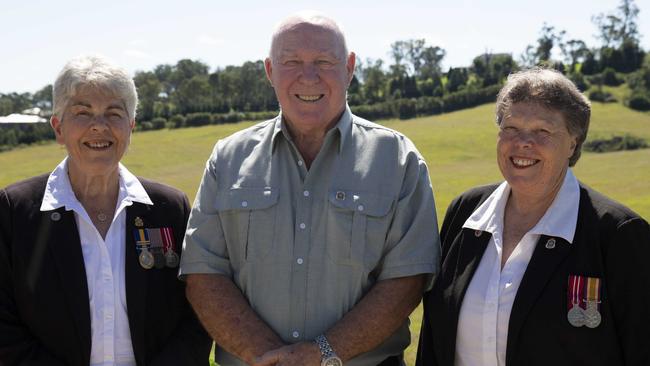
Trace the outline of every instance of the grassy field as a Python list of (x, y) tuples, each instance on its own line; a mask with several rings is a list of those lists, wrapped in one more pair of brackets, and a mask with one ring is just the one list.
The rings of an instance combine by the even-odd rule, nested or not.
[[(496, 126), (494, 122), (494, 112), (492, 104), (443, 115), (402, 121), (392, 120), (382, 122), (387, 126), (400, 131), (412, 139), (428, 163), (440, 222), (451, 199), (473, 186), (501, 181), (501, 177), (495, 161)], [(170, 184), (184, 191), (193, 200), (205, 163), (217, 139), (228, 135), (252, 123), (235, 124), (176, 130), (164, 130), (133, 134), (130, 150), (122, 161), (135, 174)], [(579, 180), (597, 190), (627, 205), (647, 219), (650, 218), (650, 149), (601, 154), (584, 153), (574, 170)], [(0, 153), (0, 187), (30, 176), (51, 171), (65, 155), (64, 149), (53, 143)], [(650, 141), (650, 113), (639, 113), (626, 108), (619, 104), (597, 104), (593, 105), (593, 115), (588, 138), (599, 138), (628, 133)], [(407, 364), (412, 365), (414, 361), (414, 352), (421, 320), (421, 308), (412, 314), (412, 336), (414, 341), (407, 351)]]

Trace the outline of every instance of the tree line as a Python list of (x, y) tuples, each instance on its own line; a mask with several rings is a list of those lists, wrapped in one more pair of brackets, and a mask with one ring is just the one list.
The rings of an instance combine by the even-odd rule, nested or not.
[[(517, 60), (509, 53), (484, 53), (477, 55), (468, 67), (453, 67), (443, 70), (442, 64), (447, 52), (438, 46), (428, 44), (425, 39), (400, 40), (391, 44), (388, 63), (381, 59), (358, 60), (355, 74), (348, 91), (348, 102), (355, 113), (367, 118), (406, 118), (447, 112), (493, 101), (507, 75), (522, 68), (538, 65), (555, 68), (570, 77), (594, 101), (613, 101), (614, 97), (603, 90), (603, 85), (618, 85), (626, 81), (632, 91), (625, 103), (635, 109), (650, 110), (650, 59), (640, 45), (640, 36), (637, 24), (639, 9), (633, 0), (622, 0), (617, 8), (606, 14), (598, 14), (592, 17), (600, 44), (591, 47), (583, 40), (571, 38), (566, 31), (545, 23), (540, 30), (537, 40), (523, 51)], [(278, 105), (272, 88), (266, 79), (263, 61), (249, 61), (237, 66), (229, 66), (211, 71), (209, 65), (197, 60), (183, 59), (174, 65), (166, 64), (156, 66), (153, 70), (136, 72), (134, 77), (140, 100), (137, 119), (139, 129), (175, 128), (270, 118), (277, 113)], [(0, 116), (35, 106), (48, 110), (51, 106), (51, 84), (33, 94), (19, 93), (0, 94)], [(26, 143), (26, 133), (8, 136), (5, 128), (0, 130), (0, 146)]]

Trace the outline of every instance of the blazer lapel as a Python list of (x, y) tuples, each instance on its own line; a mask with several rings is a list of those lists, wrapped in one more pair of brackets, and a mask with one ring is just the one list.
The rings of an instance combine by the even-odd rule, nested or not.
[(88, 364), (90, 360), (91, 338), (91, 333), (89, 295), (84, 262), (78, 230), (73, 211), (66, 211), (63, 207), (53, 211), (42, 212), (43, 227), (49, 226), (49, 230), (41, 230), (49, 235), (48, 246), (61, 277), (66, 302), (69, 306), (79, 338), (80, 353), (84, 364)]
[[(459, 314), (463, 299), (470, 282), (474, 275), (484, 253), (491, 236), (489, 232), (467, 229), (463, 229), (454, 242), (455, 249), (451, 249), (457, 253), (451, 253), (448, 257), (453, 262), (443, 264), (442, 277), (446, 271), (444, 267), (449, 266), (455, 270), (453, 274), (453, 280), (450, 286), (443, 289), (443, 298), (446, 299), (445, 307), (449, 314), (445, 316), (449, 321), (445, 322), (447, 328), (443, 334), (445, 335), (442, 339), (445, 344), (443, 348), (444, 356), (443, 365), (454, 365), (455, 346)], [(441, 325), (432, 323), (431, 327), (437, 327)]]
[(138, 228), (135, 221), (142, 222), (143, 227), (152, 227), (151, 223), (148, 222), (147, 217), (150, 210), (149, 206), (140, 203), (134, 202), (131, 206), (127, 207), (126, 211), (125, 236), (125, 276), (127, 308), (130, 330), (135, 358), (138, 364), (145, 364), (146, 357), (145, 350), (145, 343), (147, 290), (147, 270), (141, 267), (139, 263), (134, 230)]
[[(538, 242), (523, 277), (512, 307), (509, 321), (507, 345), (506, 364), (510, 364), (513, 362), (512, 358), (516, 349), (520, 331), (529, 312), (544, 289), (547, 283), (557, 268), (570, 252), (571, 244), (562, 238), (546, 236), (542, 235)], [(547, 244), (550, 240), (555, 240), (555, 246), (550, 249), (546, 248)]]

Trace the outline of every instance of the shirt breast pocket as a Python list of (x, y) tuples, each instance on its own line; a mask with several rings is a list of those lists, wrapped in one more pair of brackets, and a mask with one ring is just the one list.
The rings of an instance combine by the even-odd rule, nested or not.
[(271, 251), (275, 242), (276, 212), (278, 200), (278, 189), (266, 188), (234, 188), (217, 194), (216, 207), (219, 213), (226, 242), (231, 260), (260, 261), (265, 259)]
[(364, 266), (371, 270), (379, 263), (387, 233), (390, 219), (389, 214), (393, 200), (387, 196), (373, 193), (334, 189), (329, 191), (328, 196), (327, 223), (327, 253), (334, 262), (347, 265)]

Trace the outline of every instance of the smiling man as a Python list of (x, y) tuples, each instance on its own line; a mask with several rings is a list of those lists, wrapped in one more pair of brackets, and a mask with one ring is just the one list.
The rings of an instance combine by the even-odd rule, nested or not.
[(220, 365), (402, 365), (402, 353), (410, 341), (407, 317), (417, 305), (426, 286), (437, 267), (439, 242), (433, 197), (426, 164), (411, 142), (404, 135), (354, 116), (346, 105), (346, 91), (354, 73), (355, 55), (347, 50), (343, 33), (334, 21), (321, 15), (304, 13), (286, 18), (274, 31), (269, 58), (265, 62), (266, 72), (282, 109), (278, 117), (237, 133), (217, 143), (209, 160), (192, 210), (185, 239), (180, 274), (187, 282), (187, 295), (201, 321), (218, 344), (216, 358)]

